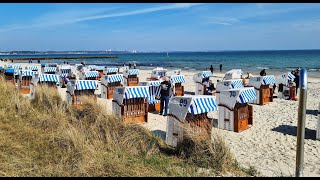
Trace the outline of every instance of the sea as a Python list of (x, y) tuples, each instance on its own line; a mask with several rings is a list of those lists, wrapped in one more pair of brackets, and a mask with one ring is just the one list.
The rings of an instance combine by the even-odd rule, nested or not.
[[(262, 69), (266, 69), (267, 74), (272, 74), (276, 75), (291, 71), (298, 68), (304, 68), (308, 71), (308, 76), (320, 77), (320, 50), (270, 50), (268, 51), (230, 51), (208, 52), (178, 52), (146, 53), (105, 54), (55, 54), (33, 55), (0, 55), (0, 58), (9, 58), (54, 57), (74, 57), (74, 59), (60, 60), (42, 60), (41, 63), (57, 63), (61, 64), (64, 61), (70, 64), (79, 64), (83, 62), (88, 65), (94, 65), (112, 67), (127, 65), (130, 63), (135, 63), (139, 69), (152, 69), (156, 67), (163, 67), (169, 69), (181, 69), (181, 71), (186, 70), (200, 71), (209, 70), (211, 64), (213, 65), (214, 71), (219, 72), (219, 65), (222, 64), (222, 73), (232, 69), (241, 69), (245, 73), (249, 72), (253, 74), (258, 74)], [(76, 59), (80, 56), (84, 57), (89, 56), (118, 56), (118, 58), (88, 59)]]

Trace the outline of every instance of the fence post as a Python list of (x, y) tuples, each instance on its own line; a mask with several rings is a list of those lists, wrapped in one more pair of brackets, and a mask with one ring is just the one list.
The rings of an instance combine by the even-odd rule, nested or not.
[(296, 161), (296, 177), (302, 177), (303, 175), (304, 152), (304, 148), (305, 128), (306, 111), (307, 95), (307, 72), (305, 69), (301, 69), (300, 72), (299, 80), (300, 84), (299, 85), (300, 89), (299, 100), (298, 117), (297, 134), (297, 142)]

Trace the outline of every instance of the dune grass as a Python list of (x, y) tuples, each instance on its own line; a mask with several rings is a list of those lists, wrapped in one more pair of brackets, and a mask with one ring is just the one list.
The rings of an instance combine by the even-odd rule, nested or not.
[(245, 176), (249, 175), (246, 171), (239, 167), (221, 138), (216, 133), (212, 141), (196, 141), (192, 134), (185, 133), (185, 140), (175, 149), (168, 146), (160, 138), (153, 136), (151, 132), (138, 125), (124, 125), (119, 118), (108, 115), (105, 109), (99, 106), (91, 99), (83, 98), (84, 103), (82, 107), (75, 109), (66, 105), (59, 95), (56, 89), (47, 87), (38, 87), (34, 99), (30, 100), (21, 96), (15, 89), (14, 85), (6, 82), (1, 77), (0, 85), (0, 176), (219, 176), (229, 174), (237, 176)]

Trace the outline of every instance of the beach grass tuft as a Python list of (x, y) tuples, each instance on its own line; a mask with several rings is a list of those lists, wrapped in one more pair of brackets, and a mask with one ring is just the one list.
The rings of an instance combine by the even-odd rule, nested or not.
[(218, 134), (213, 135), (213, 140), (198, 141), (187, 133), (184, 141), (175, 149), (166, 145), (163, 140), (155, 136), (151, 132), (139, 125), (126, 125), (117, 117), (110, 115), (92, 99), (84, 98), (82, 106), (78, 108), (68, 107), (59, 95), (56, 89), (44, 86), (37, 88), (33, 101), (20, 95), (13, 84), (6, 82), (1, 77), (0, 85), (0, 176), (129, 176), (213, 176), (228, 175), (245, 176), (250, 175), (236, 164), (234, 159), (222, 139)]

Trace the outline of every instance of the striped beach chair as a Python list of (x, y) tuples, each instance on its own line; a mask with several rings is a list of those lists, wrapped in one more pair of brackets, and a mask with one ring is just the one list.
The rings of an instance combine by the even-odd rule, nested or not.
[(105, 68), (103, 71), (104, 75), (110, 75), (117, 74), (119, 70), (118, 68)]
[(56, 74), (57, 68), (58, 67), (44, 67), (44, 72), (42, 73), (47, 74)]
[(295, 76), (289, 72), (282, 74), (277, 78), (278, 88), (278, 98), (287, 99), (291, 99), (295, 98), (296, 94), (295, 93), (295, 85), (294, 87), (293, 82), (295, 78)]
[(148, 122), (148, 106), (147, 99), (149, 96), (149, 88), (146, 86), (126, 86), (124, 87), (119, 87), (115, 88), (112, 103), (112, 112), (117, 116), (122, 119), (124, 123)]
[(185, 77), (184, 75), (171, 75), (170, 77), (169, 75), (170, 81), (173, 85), (174, 83), (174, 92), (175, 96), (184, 96), (184, 86), (181, 84), (186, 82)]
[(219, 103), (220, 99), (220, 92), (225, 90), (234, 89), (243, 88), (244, 86), (243, 81), (240, 79), (232, 79), (230, 80), (226, 80), (218, 82), (216, 86), (216, 93), (215, 91), (216, 98), (216, 102)]
[(253, 87), (246, 87), (242, 88), (225, 90), (220, 92), (220, 99), (218, 105), (219, 109), (218, 128), (236, 132), (240, 132), (245, 130), (249, 128), (253, 125), (253, 110), (252, 105), (249, 105), (249, 103), (257, 98), (257, 94)]
[(139, 82), (139, 76), (138, 78), (139, 73), (139, 69), (126, 69), (126, 71), (125, 69), (123, 73), (124, 81), (124, 86), (137, 86)]
[(170, 145), (175, 147), (183, 138), (183, 124), (186, 124), (191, 127), (193, 133), (201, 140), (205, 135), (211, 134), (213, 120), (206, 115), (210, 112), (215, 111), (219, 108), (218, 107), (215, 101), (215, 96), (196, 95), (194, 96), (186, 96), (182, 97), (176, 96), (171, 99), (169, 105), (169, 113), (167, 117), (166, 144)]
[(81, 97), (85, 96), (93, 98), (95, 101), (96, 99), (95, 90), (97, 89), (98, 85), (98, 81), (96, 80), (70, 80), (67, 84), (67, 90), (66, 99), (69, 105), (73, 105), (74, 107), (78, 107), (82, 105), (84, 103), (81, 101)]
[(147, 86), (149, 88), (149, 92), (148, 103), (148, 112), (160, 111), (160, 100), (156, 97), (160, 97), (160, 93), (161, 89), (160, 87), (161, 81), (147, 81), (145, 82), (141, 82), (140, 81), (139, 86)]
[(204, 85), (202, 83), (205, 78), (208, 78), (213, 77), (213, 73), (212, 75), (211, 71), (202, 71), (202, 72), (195, 74), (194, 73), (193, 80), (195, 83), (195, 95), (204, 95), (207, 87)]
[(20, 93), (25, 94), (30, 94), (30, 85), (32, 80), (32, 76), (36, 75), (37, 74), (39, 73), (36, 71), (26, 70), (22, 70), (24, 71), (20, 71), (19, 76), (18, 87), (18, 91), (19, 89)]
[(51, 87), (56, 88), (60, 85), (59, 76), (54, 74), (48, 74), (34, 73), (36, 74), (32, 74), (32, 79), (30, 85), (30, 95), (32, 100), (35, 96), (36, 88), (37, 85), (43, 86), (43, 85)]
[(250, 87), (254, 87), (255, 91), (256, 91), (257, 97), (252, 103), (260, 105), (263, 105), (273, 101), (273, 85), (277, 84), (274, 76), (256, 76), (250, 78), (248, 86)]
[(98, 80), (99, 72), (97, 71), (88, 71), (84, 72), (84, 80)]
[(103, 75), (101, 79), (101, 98), (108, 99), (112, 99), (113, 97), (113, 92), (116, 87), (121, 87), (123, 83), (123, 74), (115, 74), (111, 75)]

